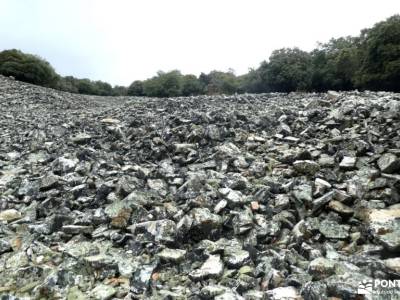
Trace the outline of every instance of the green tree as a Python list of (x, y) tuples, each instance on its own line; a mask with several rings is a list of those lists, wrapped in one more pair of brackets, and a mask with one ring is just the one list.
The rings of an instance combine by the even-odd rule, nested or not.
[(347, 37), (345, 38), (331, 39), (328, 43), (322, 44), (311, 53), (312, 59), (312, 90), (325, 91), (330, 89), (337, 90), (349, 90), (354, 89), (354, 82), (355, 76), (359, 70), (361, 58), (360, 53), (359, 44), (360, 38)]
[(78, 87), (78, 80), (72, 76), (61, 77), (61, 75), (57, 81), (57, 83), (56, 88), (60, 90), (73, 93), (77, 93), (79, 92)]
[(101, 81), (90, 82), (94, 85), (94, 87), (96, 95), (108, 96), (112, 95), (113, 91), (112, 86), (108, 83)]
[(127, 94), (131, 96), (144, 96), (143, 82), (138, 80), (132, 82), (130, 86), (129, 86), (127, 90)]
[(57, 81), (58, 77), (55, 71), (51, 65), (46, 61), (38, 56), (27, 54), (15, 49), (10, 50), (5, 50), (0, 53), (0, 74), (7, 76), (13, 76), (18, 80), (39, 85), (51, 87), (55, 86)]
[(112, 94), (114, 96), (126, 96), (127, 94), (128, 88), (123, 86), (121, 86), (117, 85), (113, 87)]
[(266, 80), (265, 84), (273, 91), (285, 92), (309, 90), (311, 85), (311, 58), (310, 54), (297, 48), (285, 48), (273, 51), (269, 59), (269, 63), (264, 67), (265, 71), (264, 78)]
[(88, 79), (87, 78), (83, 79), (78, 79), (77, 88), (78, 86), (78, 92), (82, 94), (94, 95), (98, 95), (99, 91), (98, 93), (97, 87)]
[(363, 31), (361, 36), (362, 42), (362, 50), (364, 53), (364, 57), (360, 71), (357, 77), (357, 86), (364, 89), (400, 91), (400, 15), (394, 15), (386, 20), (375, 24), (371, 29)]
[(255, 93), (259, 93), (270, 92), (270, 89), (267, 75), (268, 63), (264, 60), (257, 69), (249, 69), (248, 73), (243, 75), (238, 78), (239, 82), (239, 91), (242, 92)]
[(159, 71), (156, 76), (143, 82), (143, 91), (146, 96), (155, 97), (171, 97), (180, 96), (182, 92), (182, 76), (179, 70), (172, 70), (174, 71), (167, 72)]
[(208, 74), (203, 76), (201, 80), (202, 82), (207, 83), (206, 90), (207, 94), (222, 94), (220, 93), (228, 94), (232, 94), (238, 91), (239, 85), (238, 79), (232, 71), (228, 72), (212, 71)]
[(185, 96), (198, 95), (204, 93), (204, 87), (200, 81), (195, 75), (190, 74), (188, 75), (184, 75), (182, 78), (182, 95)]

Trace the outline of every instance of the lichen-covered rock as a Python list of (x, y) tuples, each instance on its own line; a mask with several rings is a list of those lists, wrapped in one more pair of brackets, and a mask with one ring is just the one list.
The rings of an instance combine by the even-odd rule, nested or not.
[(356, 164), (357, 158), (355, 157), (344, 156), (342, 160), (339, 165), (340, 167), (341, 168), (345, 170), (350, 170), (354, 168)]
[(110, 299), (116, 294), (117, 290), (111, 286), (102, 284), (98, 284), (90, 293), (92, 298), (98, 300), (106, 300)]
[(350, 227), (349, 225), (343, 225), (336, 223), (338, 222), (327, 220), (323, 220), (320, 224), (319, 230), (326, 238), (331, 239), (345, 239), (349, 237), (349, 233)]
[(282, 300), (291, 299), (300, 300), (301, 298), (297, 289), (293, 287), (280, 287), (267, 291), (268, 299), (275, 300)]
[(7, 221), (9, 222), (20, 219), (22, 216), (21, 212), (18, 211), (14, 209), (9, 209), (0, 212), (0, 221)]
[(187, 252), (186, 250), (176, 249), (172, 249), (166, 248), (161, 251), (161, 252), (157, 254), (159, 258), (165, 261), (174, 262), (176, 263), (181, 261), (184, 259)]
[(383, 173), (393, 173), (398, 170), (400, 170), (400, 159), (395, 155), (391, 153), (384, 153), (378, 160), (378, 162), (377, 162), (380, 169)]
[(335, 263), (332, 261), (328, 259), (321, 257), (319, 257), (310, 262), (310, 263), (308, 267), (308, 273), (313, 276), (314, 279), (319, 280), (326, 278), (333, 274), (334, 274), (335, 268)]
[(234, 268), (238, 268), (242, 266), (250, 259), (250, 255), (249, 252), (238, 247), (235, 247), (229, 246), (224, 249), (224, 261), (227, 265), (228, 266)]
[[(358, 284), (379, 279), (397, 279), (399, 271), (400, 230), (399, 149), (399, 94), (379, 92), (279, 93), (180, 97), (176, 98), (106, 97), (71, 94), (26, 84), (0, 76), (0, 295), (5, 299), (241, 299), (359, 299)], [(399, 291), (391, 290), (393, 299)]]
[(387, 249), (395, 252), (400, 249), (400, 209), (373, 209), (366, 212), (366, 222), (371, 233), (373, 237)]
[(12, 251), (12, 249), (11, 245), (8, 241), (4, 239), (0, 239), (0, 255), (6, 252)]
[(220, 216), (216, 214), (211, 213), (209, 209), (207, 208), (195, 208), (191, 210), (190, 215), (192, 217), (193, 221), (192, 226), (192, 230), (197, 231), (201, 234), (206, 235), (212, 230), (217, 228), (222, 224), (222, 220)]
[(166, 243), (173, 243), (175, 240), (177, 232), (176, 231), (176, 225), (173, 221), (164, 219), (166, 220), (149, 221), (135, 224), (130, 226), (129, 228), (134, 234), (143, 233), (147, 234), (157, 242)]
[(331, 202), (330, 200), (328, 207), (334, 211), (344, 216), (350, 216), (354, 214), (354, 210), (350, 207), (346, 205), (339, 201), (333, 200)]
[(310, 175), (312, 176), (313, 175), (317, 172), (319, 171), (320, 167), (318, 163), (310, 160), (298, 160), (293, 163), (293, 166), (296, 171), (303, 174)]
[(193, 271), (189, 274), (190, 278), (196, 281), (201, 280), (203, 280), (209, 278), (218, 278), (223, 275), (222, 274), (224, 269), (224, 266), (219, 255), (211, 255), (203, 264), (199, 269)]

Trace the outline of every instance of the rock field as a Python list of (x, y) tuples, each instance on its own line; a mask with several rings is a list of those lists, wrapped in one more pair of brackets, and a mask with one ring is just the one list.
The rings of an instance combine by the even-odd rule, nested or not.
[(358, 295), (358, 285), (375, 279), (400, 280), (400, 94), (379, 92), (329, 92), (325, 94), (272, 94), (194, 97), (161, 99), (126, 97), (104, 97), (75, 95), (35, 86), (0, 77), (0, 299), (216, 299), (274, 299), (400, 299), (400, 288), (376, 290), (371, 295)]

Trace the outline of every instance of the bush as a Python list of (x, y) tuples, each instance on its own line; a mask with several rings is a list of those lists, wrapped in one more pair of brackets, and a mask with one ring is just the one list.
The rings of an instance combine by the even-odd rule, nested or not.
[(229, 72), (213, 71), (206, 75), (203, 74), (201, 80), (206, 84), (206, 90), (207, 94), (232, 94), (238, 91), (239, 85), (238, 79), (232, 71)]
[(159, 71), (156, 76), (143, 82), (143, 91), (146, 96), (155, 97), (171, 97), (180, 96), (182, 92), (182, 76), (179, 70), (173, 70), (175, 71), (165, 72)]
[(67, 92), (73, 93), (77, 93), (79, 92), (78, 89), (77, 79), (71, 76), (67, 76), (65, 77), (59, 77), (58, 81), (57, 79), (56, 89), (58, 89)]
[(199, 80), (195, 75), (184, 75), (182, 78), (182, 95), (185, 96), (198, 95), (204, 93), (204, 87)]
[(19, 50), (13, 49), (11, 50), (7, 50), (0, 52), (0, 74), (7, 76), (12, 76), (18, 80), (34, 84), (51, 87), (55, 86), (57, 81), (58, 77), (55, 71), (49, 63), (43, 59), (37, 56), (29, 54), (25, 54)]
[(143, 85), (143, 83), (144, 82), (136, 80), (138, 81), (135, 81), (128, 87), (127, 94), (131, 96), (144, 96)]
[(128, 88), (124, 87), (125, 86), (120, 86), (116, 85), (116, 87), (115, 85), (112, 91), (112, 95), (115, 96), (124, 96), (128, 95)]

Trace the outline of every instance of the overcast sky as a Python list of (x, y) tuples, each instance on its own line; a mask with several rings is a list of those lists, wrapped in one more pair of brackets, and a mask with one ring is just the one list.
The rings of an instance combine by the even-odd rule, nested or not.
[(133, 80), (150, 78), (159, 70), (179, 69), (184, 73), (198, 74), (216, 69), (226, 71), (231, 67), (238, 74), (243, 74), (251, 67), (257, 67), (261, 61), (266, 60), (274, 49), (297, 46), (308, 51), (314, 48), (318, 41), (324, 42), (334, 37), (358, 34), (360, 30), (400, 12), (400, 0), (332, 0), (328, 1), (316, 0), (162, 0), (0, 0), (0, 50), (15, 48), (31, 53), (40, 55), (50, 62), (59, 74), (106, 81), (112, 84), (129, 85)]

